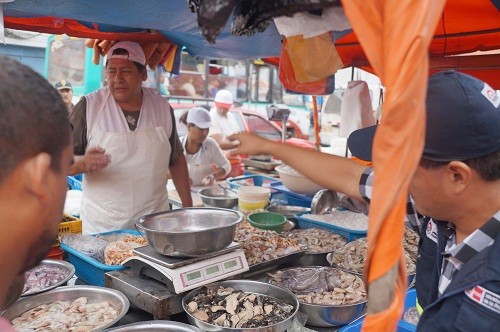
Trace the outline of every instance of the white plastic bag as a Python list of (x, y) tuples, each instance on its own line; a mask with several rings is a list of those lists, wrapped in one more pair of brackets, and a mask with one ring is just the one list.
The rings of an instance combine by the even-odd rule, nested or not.
[(301, 34), (306, 38), (310, 38), (330, 31), (342, 31), (351, 29), (351, 26), (346, 16), (342, 7), (332, 7), (323, 10), (323, 12), (321, 16), (316, 15), (305, 12), (300, 12), (295, 14), (291, 17), (285, 16), (274, 18), (274, 21), (279, 33), (288, 37)]

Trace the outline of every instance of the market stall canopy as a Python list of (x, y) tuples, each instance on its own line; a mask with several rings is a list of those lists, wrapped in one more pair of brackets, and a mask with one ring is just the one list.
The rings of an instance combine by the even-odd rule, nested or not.
[[(184, 46), (190, 54), (199, 58), (212, 59), (228, 58), (237, 59), (250, 59), (280, 56), (282, 38), (272, 20), (263, 32), (256, 32), (252, 35), (236, 36), (231, 34), (233, 19), (230, 17), (221, 33), (217, 36), (215, 44), (208, 43), (198, 27), (197, 14), (190, 11), (187, 0), (151, 0), (147, 1), (119, 0), (98, 1), (66, 0), (62, 2), (58, 0), (16, 0), (3, 4), (5, 28), (10, 28), (97, 39), (145, 41), (160, 42), (166, 39), (179, 46)], [(500, 50), (500, 0), (448, 0), (439, 22), (429, 50), (431, 71), (455, 68), (483, 79), (495, 88), (500, 90), (500, 54), (477, 55), (462, 57), (454, 57), (453, 55), (466, 54), (478, 51)], [(345, 65), (359, 67), (373, 72), (355, 34), (351, 32), (336, 40), (337, 49)]]

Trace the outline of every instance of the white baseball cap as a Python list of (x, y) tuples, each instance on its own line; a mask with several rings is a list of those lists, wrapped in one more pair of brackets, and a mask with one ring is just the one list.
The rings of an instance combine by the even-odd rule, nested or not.
[(192, 107), (188, 112), (186, 122), (189, 123), (193, 124), (202, 129), (210, 128), (211, 124), (211, 119), (209, 111), (202, 107)]
[[(139, 44), (134, 42), (126, 41), (122, 41), (113, 45), (109, 50), (106, 57), (106, 62), (112, 58), (119, 58), (126, 59), (131, 61), (136, 62), (144, 66), (146, 65), (146, 60), (144, 52)], [(122, 48), (128, 52), (128, 55), (122, 54), (113, 54), (114, 50)]]
[(231, 107), (233, 103), (233, 97), (230, 91), (226, 90), (219, 90), (216, 94), (214, 100), (216, 106), (218, 107), (231, 108)]

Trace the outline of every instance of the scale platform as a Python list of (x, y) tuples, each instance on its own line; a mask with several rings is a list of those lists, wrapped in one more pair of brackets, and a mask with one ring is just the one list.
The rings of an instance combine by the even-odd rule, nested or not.
[(241, 248), (240, 244), (236, 242), (232, 242), (229, 246), (219, 251), (199, 257), (172, 257), (163, 255), (159, 253), (152, 247), (148, 245), (140, 247), (133, 249), (133, 252), (139, 256), (150, 260), (162, 266), (173, 269), (201, 261), (227, 253), (235, 250)]
[(133, 256), (122, 262), (122, 265), (130, 267), (140, 276), (147, 276), (163, 283), (169, 291), (177, 294), (220, 280), (236, 275), (249, 270), (248, 264), (243, 251), (238, 243), (234, 242), (223, 250), (202, 257), (190, 258), (181, 258), (164, 256), (156, 252), (152, 247), (148, 246), (140, 247), (133, 250), (139, 256)]

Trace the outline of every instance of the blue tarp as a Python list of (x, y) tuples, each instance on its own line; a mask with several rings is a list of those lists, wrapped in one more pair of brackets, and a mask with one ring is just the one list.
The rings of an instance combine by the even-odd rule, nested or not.
[(100, 31), (113, 32), (136, 32), (146, 29), (152, 29), (160, 31), (165, 37), (177, 45), (184, 46), (191, 55), (201, 58), (212, 59), (224, 58), (245, 59), (279, 56), (281, 45), (281, 37), (272, 21), (269, 26), (263, 33), (257, 33), (252, 36), (232, 36), (230, 32), (231, 18), (229, 18), (225, 28), (217, 38), (214, 45), (209, 44), (201, 34), (198, 26), (196, 13), (191, 13), (186, 0), (97, 0), (91, 1), (87, 0), (15, 0), (15, 1), (3, 4), (5, 17), (27, 18), (44, 17), (58, 17), (76, 20), (88, 27), (98, 25)]

